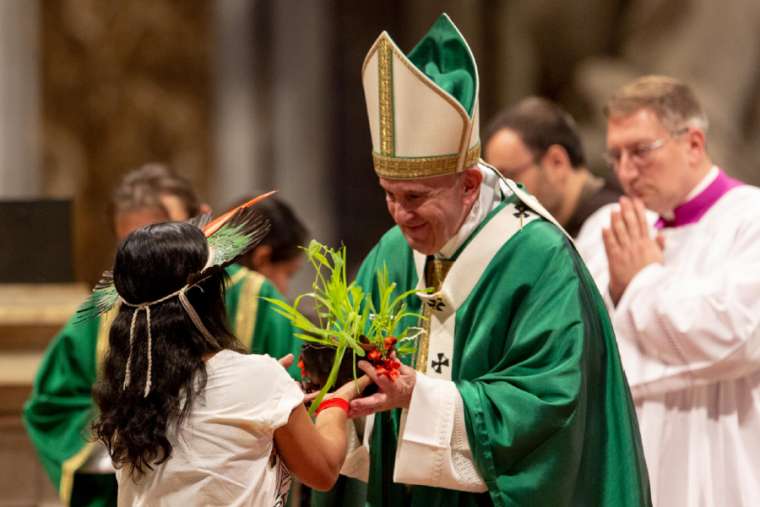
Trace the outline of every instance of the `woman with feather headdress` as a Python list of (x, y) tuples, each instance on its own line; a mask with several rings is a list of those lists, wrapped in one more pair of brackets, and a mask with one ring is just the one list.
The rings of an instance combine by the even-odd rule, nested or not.
[(224, 267), (256, 244), (266, 232), (268, 225), (252, 208), (244, 206), (206, 224), (172, 222), (147, 226), (131, 233), (118, 248), (113, 273), (106, 275), (98, 286), (91, 308), (82, 311), (99, 313), (120, 304), (109, 338), (109, 350), (94, 397), (100, 412), (93, 426), (96, 437), (105, 444), (117, 469), (120, 505), (284, 505), (290, 484), (290, 471), (311, 488), (327, 489), (335, 482), (346, 452), (346, 423), (348, 403), (368, 381), (365, 377), (342, 387), (323, 403), (313, 425), (303, 407), (303, 392), (273, 357), (246, 354), (227, 326), (223, 305)]

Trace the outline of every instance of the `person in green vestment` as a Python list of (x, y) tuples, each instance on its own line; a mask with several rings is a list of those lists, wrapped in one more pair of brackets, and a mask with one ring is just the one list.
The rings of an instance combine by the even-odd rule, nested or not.
[[(110, 458), (104, 448), (90, 440), (89, 430), (94, 408), (91, 391), (108, 346), (108, 332), (115, 312), (84, 321), (73, 316), (52, 340), (45, 352), (34, 382), (32, 394), (24, 407), (23, 419), (29, 436), (37, 451), (43, 466), (57, 490), (62, 504), (74, 506), (97, 506), (116, 505), (116, 482)], [(126, 174), (112, 195), (110, 210), (117, 239), (121, 240), (133, 230), (148, 224), (170, 220), (181, 221), (209, 210), (201, 203), (189, 182), (160, 164), (147, 164)], [(227, 267), (228, 281), (225, 297), (225, 304), (232, 329), (247, 351), (279, 358), (297, 353), (300, 344), (293, 338), (291, 324), (272, 310), (263, 297), (282, 298), (278, 290), (262, 275), (239, 265)], [(298, 368), (292, 364), (288, 371), (298, 379)]]
[(415, 310), (424, 311), (426, 332), (418, 342), (416, 356), (395, 381), (376, 373), (366, 361), (359, 365), (379, 385), (378, 393), (351, 401), (352, 417), (366, 416), (361, 443), (350, 452), (342, 473), (367, 481), (368, 506), (595, 506), (614, 507), (651, 505), (648, 477), (634, 410), (610, 322), (600, 295), (568, 236), (536, 199), (479, 159), (478, 79), (475, 61), (461, 33), (444, 14), (408, 55), (401, 52), (385, 31), (373, 44), (363, 64), (363, 81), (373, 148), (373, 162), (391, 215), (397, 225), (387, 232), (364, 260), (356, 280), (378, 300), (376, 273), (386, 265), (397, 292), (432, 287), (432, 292), (420, 292)]
[[(307, 239), (307, 229), (289, 205), (276, 196), (272, 196), (257, 204), (257, 211), (269, 220), (271, 225), (270, 232), (250, 254), (242, 257), (238, 262), (248, 268), (266, 276), (282, 294), (288, 294), (291, 280), (304, 264), (304, 254), (302, 248)], [(234, 204), (231, 208), (249, 201), (255, 195), (248, 195)]]

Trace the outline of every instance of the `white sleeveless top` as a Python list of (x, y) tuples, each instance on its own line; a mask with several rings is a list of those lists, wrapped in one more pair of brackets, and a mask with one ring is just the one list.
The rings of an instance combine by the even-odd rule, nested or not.
[(127, 468), (117, 470), (119, 506), (285, 506), (291, 480), (289, 472), (277, 455), (273, 445), (273, 434), (276, 429), (286, 424), (293, 409), (303, 401), (303, 393), (298, 385), (275, 359), (262, 355), (245, 355), (229, 350), (222, 350), (206, 362), (208, 378), (205, 389), (196, 399), (192, 409), (179, 431), (168, 436), (173, 448), (171, 458), (136, 480), (132, 479)]

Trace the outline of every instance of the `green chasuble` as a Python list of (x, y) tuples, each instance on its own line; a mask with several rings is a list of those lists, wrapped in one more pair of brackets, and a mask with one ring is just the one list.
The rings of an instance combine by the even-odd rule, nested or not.
[[(110, 322), (115, 315), (113, 311), (100, 318), (76, 323), (73, 316), (48, 346), (36, 376), (31, 397), (25, 404), (23, 416), (29, 437), (36, 448), (42, 464), (59, 493), (60, 500), (65, 505), (80, 506), (95, 506), (116, 505), (116, 480), (114, 474), (93, 474), (76, 472), (89, 458), (96, 445), (89, 440), (89, 427), (95, 410), (91, 392), (101, 363), (107, 350)], [(229, 282), (226, 293), (226, 304), (230, 328), (249, 351), (278, 358), (290, 353), (298, 354), (300, 343), (294, 339), (290, 322), (273, 311), (270, 304), (258, 297), (283, 298), (272, 284), (261, 275), (242, 267), (235, 265), (228, 268)], [(288, 371), (298, 379), (298, 368), (294, 366)]]
[[(455, 312), (450, 376), (463, 400), (466, 431), (475, 466), (489, 490), (481, 494), (422, 486), (396, 484), (393, 479), (401, 411), (376, 414), (370, 445), (370, 470), (367, 501), (370, 506), (467, 506), (484, 505), (545, 507), (578, 506), (622, 507), (650, 505), (649, 485), (634, 409), (617, 350), (614, 334), (600, 295), (574, 247), (557, 227), (540, 217), (522, 224), (521, 208), (501, 206), (494, 210), (454, 256), (454, 266), (486, 224), (501, 212), (513, 213), (520, 225), (509, 239), (502, 240), (492, 257), (485, 257), (484, 269)], [(358, 282), (377, 297), (375, 273), (386, 264), (398, 293), (418, 286), (419, 265), (397, 226), (386, 233), (365, 260), (358, 275)]]

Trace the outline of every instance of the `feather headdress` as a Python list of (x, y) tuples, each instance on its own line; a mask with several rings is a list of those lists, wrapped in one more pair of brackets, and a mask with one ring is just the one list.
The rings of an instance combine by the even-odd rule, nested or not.
[(202, 229), (207, 239), (209, 257), (203, 269), (197, 273), (190, 274), (186, 283), (182, 288), (153, 301), (136, 303), (127, 301), (119, 295), (114, 284), (112, 271), (106, 271), (96, 285), (88, 302), (77, 312), (79, 320), (96, 317), (109, 311), (119, 303), (134, 309), (130, 330), (129, 355), (127, 361), (124, 384), (125, 390), (130, 384), (132, 351), (137, 317), (140, 311), (145, 311), (146, 315), (148, 355), (148, 368), (144, 396), (149, 395), (151, 384), (152, 340), (150, 320), (151, 315), (150, 307), (177, 296), (188, 315), (198, 330), (212, 343), (216, 341), (207, 329), (187, 298), (185, 293), (191, 288), (228, 265), (257, 245), (269, 232), (270, 222), (252, 206), (275, 193), (272, 191), (258, 196), (212, 220), (210, 213), (193, 218), (188, 222)]

